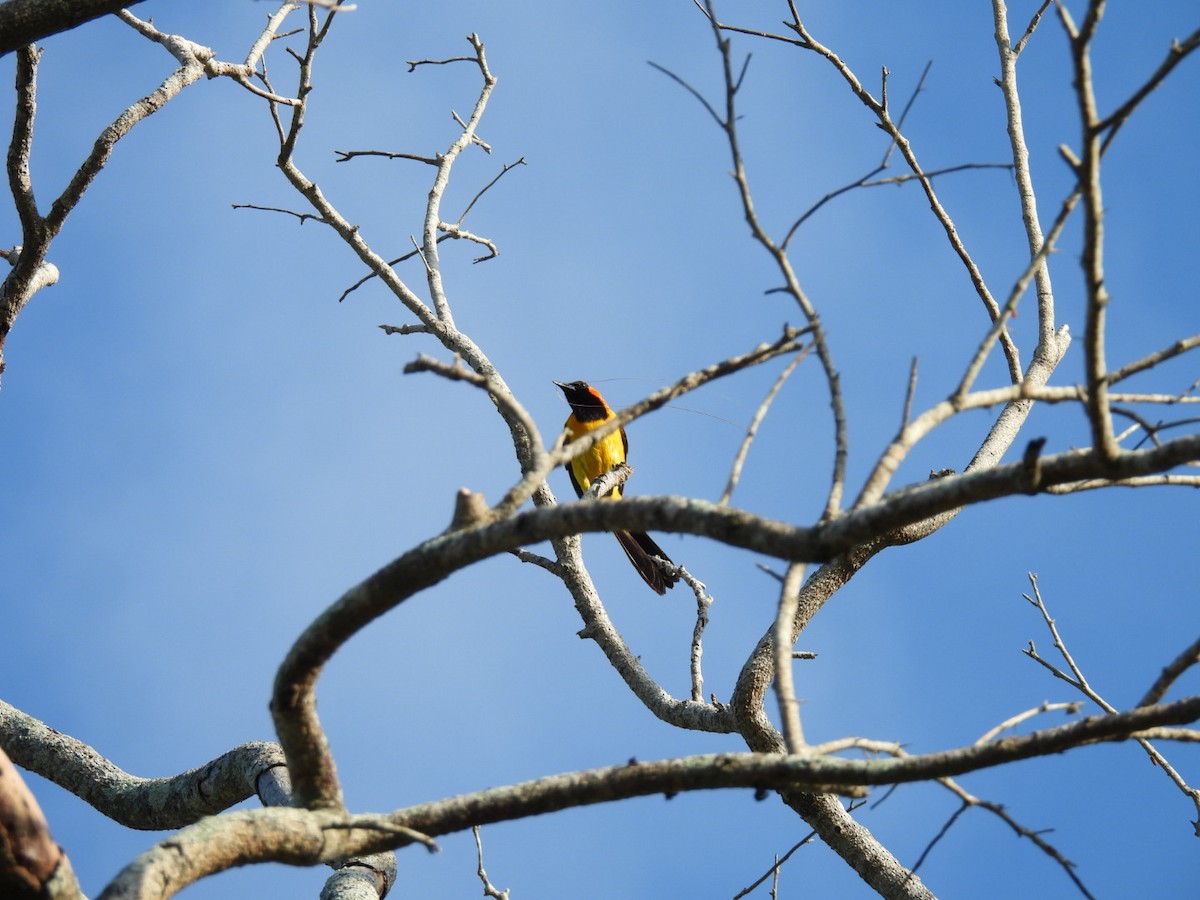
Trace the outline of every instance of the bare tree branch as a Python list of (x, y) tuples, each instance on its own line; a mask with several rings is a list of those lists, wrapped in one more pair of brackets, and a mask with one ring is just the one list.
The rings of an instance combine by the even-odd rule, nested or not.
[(811, 843), (816, 836), (816, 831), (810, 833), (804, 838), (796, 843), (786, 852), (781, 856), (776, 856), (772, 867), (757, 880), (734, 895), (733, 900), (740, 900), (750, 894), (770, 878), (777, 878), (783, 864), (799, 849), (803, 846)]
[(1165, 667), (1151, 687), (1137, 704), (1141, 706), (1145, 706), (1160, 702), (1170, 688), (1179, 677), (1190, 668), (1200, 664), (1200, 638), (1198, 638)]
[[(845, 736), (812, 746), (805, 741), (794, 677), (795, 643), (814, 616), (879, 550), (919, 540), (944, 526), (964, 507), (1003, 497), (1121, 486), (1200, 485), (1200, 476), (1178, 471), (1200, 464), (1200, 433), (1170, 438), (1198, 420), (1178, 415), (1165, 422), (1152, 404), (1196, 403), (1195, 386), (1177, 395), (1151, 383), (1144, 392), (1117, 394), (1111, 386), (1200, 346), (1195, 336), (1110, 371), (1106, 357), (1101, 160), (1113, 137), (1143, 101), (1200, 42), (1200, 32), (1174, 45), (1156, 71), (1108, 117), (1097, 110), (1089, 55), (1105, 3), (1092, 0), (1080, 26), (1058, 5), (1071, 41), (1083, 138), (1081, 148), (1064, 152), (1078, 179), (1047, 233), (1041, 230), (1015, 68), (1050, 1), (1044, 1), (1015, 45), (1010, 40), (1004, 0), (992, 0), (1012, 156), (1014, 172), (1027, 243), (1013, 269), (1025, 268), (1000, 306), (933, 189), (934, 177), (985, 163), (924, 170), (902, 130), (925, 78), (924, 74), (898, 118), (892, 115), (886, 66), (876, 100), (838, 53), (816, 41), (789, 0), (791, 37), (723, 24), (705, 3), (722, 68), (723, 102), (712, 102), (680, 77), (657, 66), (694, 96), (723, 131), (742, 214), (806, 321), (778, 338), (677, 379), (571, 445), (547, 441), (481, 347), (457, 325), (439, 244), (448, 238), (475, 242), (497, 256), (496, 242), (463, 226), (475, 205), (518, 162), (503, 166), (452, 221), (440, 213), (456, 160), (473, 145), (490, 152), (479, 131), (495, 83), (481, 39), (472, 33), (469, 56), (411, 61), (410, 68), (466, 61), (479, 76), (471, 105), (449, 147), (433, 152), (338, 151), (341, 163), (365, 154), (410, 159), (433, 169), (415, 250), (388, 262), (299, 166), (298, 154), (321, 45), (344, 6), (339, 0), (309, 0), (303, 48), (288, 51), (297, 68), (295, 97), (274, 90), (264, 56), (297, 3), (281, 3), (241, 63), (223, 62), (209, 49), (121, 11), (123, 22), (173, 55), (179, 65), (158, 90), (132, 106), (105, 131), (45, 217), (38, 209), (30, 167), (39, 51), (26, 46), (16, 60), (16, 111), (6, 170), (24, 244), (2, 254), (13, 267), (0, 298), (0, 347), (22, 306), (58, 273), (46, 260), (50, 243), (125, 133), (199, 77), (229, 77), (263, 101), (279, 139), (278, 166), (312, 212), (254, 206), (329, 226), (366, 267), (365, 280), (376, 279), (401, 302), (413, 321), (381, 326), (385, 333), (433, 337), (443, 359), (420, 354), (405, 372), (428, 372), (485, 390), (511, 435), (516, 468), (504, 497), (493, 507), (470, 485), (454, 494), (451, 524), (354, 586), (309, 624), (279, 665), (271, 708), (281, 744), (244, 745), (191, 772), (161, 779), (137, 779), (89, 748), (0, 703), (0, 747), (131, 827), (186, 827), (133, 862), (102, 896), (165, 896), (209, 873), (265, 859), (304, 864), (418, 844), (434, 849), (435, 836), (474, 827), (480, 879), (488, 896), (505, 897), (486, 877), (478, 825), (630, 797), (714, 788), (778, 792), (851, 867), (886, 896), (931, 897), (915, 872), (969, 806), (987, 809), (1058, 862), (1087, 897), (1073, 862), (1002, 808), (959, 789), (952, 776), (1100, 742), (1137, 739), (1200, 811), (1200, 795), (1147, 741), (1199, 741), (1200, 696), (1162, 704), (1165, 694), (1200, 658), (1197, 641), (1169, 662), (1136, 709), (1120, 713), (1096, 693), (1071, 657), (1033, 582), (1037, 605), (1065, 661), (1061, 668), (1029, 649), (1031, 658), (1099, 704), (1104, 714), (1021, 735), (1004, 733), (1042, 713), (1079, 704), (1046, 704), (1009, 718), (973, 744), (911, 757), (894, 741)], [(369, 816), (347, 812), (332, 748), (317, 715), (317, 681), (334, 654), (375, 619), (466, 566), (504, 552), (540, 566), (564, 582), (584, 623), (579, 637), (594, 640), (631, 693), (652, 715), (678, 728), (740, 735), (752, 753), (692, 756), (569, 773)], [(988, 312), (988, 325), (956, 388), (941, 402), (914, 416), (915, 359), (898, 432), (870, 471), (852, 508), (844, 509), (849, 425), (828, 334), (787, 253), (791, 239), (810, 214), (847, 189), (917, 181)], [(699, 536), (785, 561), (775, 619), (748, 657), (726, 704), (703, 701), (702, 642), (713, 597), (684, 566), (676, 573), (693, 588), (697, 606), (689, 657), (690, 695), (675, 697), (653, 678), (612, 622), (582, 561), (579, 534), (615, 530), (657, 530)], [(825, 196), (777, 240), (755, 209), (738, 124), (750, 56), (735, 62), (730, 33), (815, 53), (828, 63), (889, 136), (881, 165), (863, 178)], [(546, 482), (551, 472), (635, 419), (708, 382), (785, 354), (795, 354), (756, 410), (719, 504), (682, 497), (626, 497), (621, 503), (593, 502), (630, 476), (628, 465), (601, 475), (581, 502), (558, 505)], [(811, 348), (817, 351), (833, 413), (833, 472), (822, 516), (814, 526), (728, 507), (756, 432), (787, 378)], [(910, 870), (842, 805), (871, 786), (940, 779), (963, 803)], [(1086, 384), (1049, 385), (1070, 338), (1055, 320), (1049, 257), (1078, 202), (1083, 202), (1088, 311)], [(965, 410), (1001, 407), (964, 474), (942, 469), (927, 481), (892, 488), (894, 476), (919, 441)], [(1046, 437), (1018, 438), (1033, 402), (1078, 404), (1091, 422), (1094, 446), (1045, 456)], [(1026, 371), (1006, 327), (1031, 283), (1038, 295), (1038, 342)], [(992, 347), (1005, 351), (1011, 386), (974, 390)], [(209, 816), (249, 793), (289, 807)], [(366, 867), (373, 890), (385, 891), (395, 878), (393, 856)], [(420, 257), (424, 282), (407, 283), (395, 266)], [(898, 150), (910, 172), (876, 179)], [(780, 727), (768, 717), (765, 696), (774, 683)], [(553, 559), (524, 549), (550, 540)], [(1117, 435), (1113, 416), (1132, 422)], [(1013, 449), (1019, 461), (999, 464)]]
[(807, 349), (796, 355), (782, 371), (758, 407), (749, 425), (733, 462), (727, 484), (718, 503), (722, 505), (728, 504), (739, 479), (751, 445), (772, 403), (791, 374), (807, 354)]
[(945, 834), (963, 812), (973, 807), (982, 809), (994, 815), (1010, 827), (1018, 837), (1028, 840), (1060, 866), (1082, 895), (1089, 900), (1094, 900), (1094, 896), (1085, 885), (1078, 873), (1078, 866), (1064, 855), (1060, 850), (1043, 837), (1043, 833), (1025, 826), (1016, 820), (1003, 805), (982, 799), (965, 790), (952, 779), (947, 778), (939, 781), (961, 799), (963, 804), (947, 823), (942, 832), (928, 847), (920, 860), (913, 866), (914, 870), (919, 868), (925, 856), (939, 838)]
[(67, 853), (54, 841), (50, 828), (34, 796), (5, 753), (0, 748), (0, 889), (6, 898), (21, 900), (60, 895), (48, 886), (56, 882), (64, 896), (81, 896)]
[(94, 19), (142, 2), (142, 0), (8, 0), (0, 4), (0, 55), (12, 52), (23, 46), (42, 40), (54, 34), (69, 30)]
[(483, 884), (484, 896), (499, 900), (509, 900), (510, 893), (507, 889), (499, 890), (492, 885), (484, 868), (483, 859), (483, 850), (481, 836), (481, 830), (479, 826), (474, 826), (472, 830), (477, 852), (477, 874)]
[(178, 828), (223, 811), (256, 793), (260, 779), (271, 769), (285, 765), (279, 745), (262, 742), (246, 743), (195, 769), (167, 778), (143, 778), (124, 772), (91, 747), (0, 701), (0, 747), (19, 765), (50, 780), (89, 803), (106, 816), (130, 828), (156, 830)]
[[(920, 182), (931, 209), (943, 229), (954, 252), (964, 266), (976, 291), (993, 321), (1000, 317), (1000, 308), (992, 296), (978, 267), (965, 247), (949, 214), (942, 205), (935, 191), (931, 179), (918, 162), (915, 152), (884, 104), (870, 94), (850, 68), (834, 51), (815, 40), (802, 21), (794, 3), (789, 3), (793, 18), (784, 24), (801, 37), (797, 46), (816, 53), (827, 60), (843, 78), (854, 94), (876, 117), (880, 125), (893, 141)], [(1020, 379), (1021, 368), (1016, 348), (1005, 332), (1001, 336), (1012, 379), (1016, 381)]]
[(781, 588), (777, 614), (772, 634), (774, 650), (775, 683), (783, 738), (789, 753), (797, 754), (804, 753), (807, 749), (799, 714), (799, 702), (796, 696), (792, 675), (792, 645), (795, 639), (792, 635), (792, 625), (795, 620), (806, 570), (804, 564), (792, 563), (789, 567)]
[(702, 669), (703, 646), (702, 642), (703, 634), (709, 622), (709, 609), (715, 600), (707, 591), (707, 586), (699, 581), (681, 566), (677, 568), (679, 577), (692, 588), (697, 604), (697, 613), (691, 641), (690, 652), (691, 701), (702, 702), (704, 681)]
[[(140, 856), (109, 885), (98, 900), (129, 896), (164, 898), (200, 878), (252, 860), (313, 864), (349, 854), (363, 854), (395, 849), (480, 825), (639, 796), (721, 788), (803, 788), (816, 801), (825, 802), (830, 790), (855, 785), (893, 784), (956, 775), (1097, 742), (1123, 740), (1147, 728), (1200, 719), (1200, 696), (1109, 715), (1095, 716), (1028, 734), (926, 755), (866, 760), (761, 753), (704, 755), (648, 762), (632, 761), (622, 765), (560, 775), (459, 796), (382, 815), (352, 815), (330, 809), (274, 808), (231, 812), (184, 829)], [(905, 871), (919, 894), (928, 895), (918, 879)], [(595, 503), (596, 507), (623, 505)]]
[[(46, 261), (51, 244), (80, 200), (112, 156), (115, 145), (137, 124), (154, 113), (189, 86), (204, 77), (229, 76), (261, 95), (248, 81), (253, 68), (217, 61), (213, 51), (178, 35), (165, 34), (122, 8), (118, 13), (121, 19), (147, 38), (165, 47), (181, 65), (157, 89), (129, 106), (96, 139), (91, 150), (44, 217), (37, 211), (29, 169), (35, 107), (38, 51), (28, 47), (19, 56), (17, 70), (17, 112), (7, 160), (10, 187), (22, 223), (23, 247), (0, 291), (0, 373), (4, 372), (3, 346), (19, 312), (39, 289), (57, 282), (58, 270)], [(74, 6), (82, 13), (101, 4), (12, 0), (0, 5), (0, 23), (6, 8), (44, 5), (47, 9)], [(270, 19), (255, 47), (275, 33), (289, 4)], [(295, 101), (270, 95), (272, 102), (291, 103)]]
[(1112, 140), (1116, 133), (1125, 123), (1145, 98), (1162, 84), (1179, 63), (1200, 46), (1200, 28), (1190, 34), (1184, 41), (1173, 40), (1166, 56), (1163, 61), (1142, 86), (1138, 88), (1130, 98), (1117, 109), (1096, 124), (1097, 129), (1106, 132), (1105, 139), (1106, 144)]
[[(1040, 592), (1036, 575), (1029, 573), (1029, 578), (1034, 594), (1032, 598), (1028, 595), (1022, 596), (1039, 610), (1058, 650), (1070, 669), (1069, 675), (1048, 662), (1037, 653), (1032, 641), (1024, 652), (1028, 656), (1074, 687), (1108, 713), (1115, 712), (1115, 708), (1095, 691), (1069, 652), (1060, 634), (1055, 621), (1050, 615)], [(1200, 828), (1200, 790), (1189, 785), (1180, 774), (1149, 740), (1138, 736), (1137, 741), (1156, 766), (1160, 768), (1193, 803), (1197, 811), (1197, 827)], [(1189, 665), (1177, 658), (1170, 668)]]
[(1092, 75), (1091, 42), (1104, 7), (1104, 0), (1094, 0), (1089, 6), (1082, 27), (1077, 28), (1068, 10), (1061, 2), (1056, 8), (1071, 41), (1075, 91), (1079, 113), (1082, 145), (1075, 168), (1082, 194), (1084, 210), (1084, 242), (1082, 260), (1087, 297), (1085, 342), (1086, 378), (1088, 393), (1088, 412), (1093, 444), (1104, 458), (1113, 458), (1120, 452), (1114, 439), (1112, 416), (1109, 407), (1105, 335), (1109, 298), (1104, 273), (1103, 204), (1100, 171), (1102, 141)]
[[(1000, 85), (1005, 102), (1008, 132), (1020, 205), (1038, 297), (1039, 351), (1043, 352), (1053, 345), (1057, 328), (1055, 315), (1053, 289), (1046, 258), (1053, 241), (1047, 240), (1042, 233), (1024, 128), (1017, 78), (1017, 61), (1021, 48), (1031, 35), (1044, 8), (1038, 11), (1017, 46), (1012, 45), (1009, 36), (1005, 0), (993, 0), (993, 19), (1001, 69)], [(1010, 302), (1014, 304), (1020, 292), (1014, 287), (1014, 297)], [(1018, 287), (1024, 279), (1018, 279)]]
[(1162, 349), (1130, 363), (1108, 374), (1108, 384), (1115, 384), (1128, 378), (1137, 373), (1151, 369), (1166, 361), (1200, 346), (1200, 333), (1174, 342), (1171, 346)]
[(750, 187), (742, 156), (737, 126), (736, 96), (741, 83), (741, 75), (735, 76), (729, 41), (722, 36), (723, 26), (718, 23), (710, 0), (705, 0), (704, 12), (712, 25), (714, 37), (721, 56), (725, 93), (723, 112), (719, 113), (693, 88), (678, 77), (657, 66), (700, 100), (724, 133), (734, 169), (733, 173), (746, 222), (754, 239), (769, 254), (784, 280), (784, 290), (795, 300), (813, 331), (813, 343), (825, 374), (834, 418), (835, 442), (833, 475), (824, 515), (829, 518), (840, 510), (844, 489), (846, 460), (848, 453), (845, 412), (839, 377), (826, 336), (815, 307), (802, 287), (789, 259), (786, 246), (772, 239), (758, 218), (752, 199)]

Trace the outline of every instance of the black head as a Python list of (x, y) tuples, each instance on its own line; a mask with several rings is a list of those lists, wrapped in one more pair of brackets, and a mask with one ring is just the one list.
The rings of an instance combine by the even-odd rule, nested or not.
[(588, 421), (606, 418), (609, 413), (608, 407), (602, 396), (586, 382), (578, 381), (563, 383), (556, 381), (552, 382), (561, 389), (568, 403), (579, 420)]

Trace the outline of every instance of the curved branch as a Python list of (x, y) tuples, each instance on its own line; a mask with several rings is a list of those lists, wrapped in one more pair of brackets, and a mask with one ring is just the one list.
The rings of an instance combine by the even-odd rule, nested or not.
[(967, 505), (1001, 497), (1044, 491), (1049, 487), (1086, 478), (1118, 479), (1162, 471), (1200, 458), (1200, 435), (1189, 435), (1147, 450), (1126, 452), (1109, 462), (1093, 451), (1071, 452), (1039, 458), (1034, 468), (1024, 461), (942, 478), (900, 490), (873, 504), (812, 527), (796, 526), (698, 500), (669, 497), (627, 497), (620, 503), (579, 502), (533, 509), (503, 521), (435, 537), (409, 551), (351, 589), (311, 623), (290, 650), (277, 673), (271, 707), (279, 737), (286, 750), (299, 805), (333, 808), (341, 804), (340, 789), (329, 748), (316, 713), (315, 684), (325, 663), (357, 631), (398, 604), (474, 562), (539, 541), (564, 538), (581, 532), (625, 530), (690, 533), (792, 561), (823, 561), (868, 544), (902, 543), (914, 539), (905, 528)]
[(722, 788), (803, 790), (828, 799), (828, 792), (861, 786), (921, 781), (962, 774), (1022, 759), (1057, 753), (1091, 743), (1124, 740), (1146, 728), (1191, 722), (1200, 717), (1200, 695), (1174, 702), (1088, 718), (1028, 734), (926, 755), (862, 760), (765, 753), (710, 754), (648, 762), (633, 761), (617, 766), (557, 775), (402, 809), (386, 815), (348, 815), (334, 811), (273, 808), (235, 812), (194, 825), (152, 848), (128, 866), (100, 896), (100, 900), (134, 897), (150, 900), (168, 897), (199, 878), (238, 865), (269, 860), (301, 865), (325, 862), (342, 855), (372, 853), (420, 842), (430, 846), (429, 838), (482, 825), (635, 797)]
[(104, 815), (129, 828), (149, 830), (176, 829), (223, 811), (255, 794), (262, 776), (286, 763), (279, 745), (263, 741), (244, 744), (197, 768), (166, 778), (143, 778), (126, 773), (87, 744), (53, 729), (0, 699), (0, 746), (16, 764), (49, 780), (87, 802)]

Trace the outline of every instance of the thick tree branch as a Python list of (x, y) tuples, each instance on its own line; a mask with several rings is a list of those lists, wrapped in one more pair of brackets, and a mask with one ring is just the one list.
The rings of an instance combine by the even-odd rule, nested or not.
[(274, 719), (291, 768), (297, 794), (305, 805), (334, 806), (340, 803), (340, 791), (327, 744), (317, 717), (315, 686), (323, 666), (350, 636), (385, 612), (471, 563), (529, 544), (588, 531), (669, 531), (694, 534), (791, 561), (823, 561), (872, 542), (899, 543), (909, 539), (903, 528), (967, 505), (1001, 497), (1040, 492), (1054, 485), (1095, 477), (1115, 479), (1162, 471), (1200, 458), (1200, 434), (1175, 439), (1150, 450), (1126, 452), (1109, 462), (1093, 451), (1071, 452), (1041, 458), (1035, 471), (1024, 461), (931, 481), (904, 489), (832, 521), (809, 527), (795, 526), (693, 499), (642, 497), (624, 498), (621, 503), (575, 503), (535, 509), (496, 523), (436, 537), (401, 556), (352, 589), (310, 624), (289, 652), (277, 674), (272, 704)]
[(246, 743), (197, 768), (166, 778), (142, 778), (123, 771), (88, 745), (56, 730), (0, 700), (0, 746), (18, 766), (36, 773), (76, 795), (113, 820), (130, 828), (153, 830), (180, 828), (208, 815), (219, 813), (255, 794), (261, 780), (270, 770), (284, 765), (283, 753), (276, 744), (262, 742)]
[(165, 898), (201, 877), (248, 862), (275, 861), (300, 865), (322, 863), (340, 855), (381, 852), (476, 826), (635, 797), (717, 788), (804, 790), (809, 797), (828, 798), (827, 789), (921, 781), (952, 776), (1099, 742), (1123, 740), (1146, 728), (1191, 722), (1200, 717), (1200, 695), (1171, 703), (1089, 718), (1027, 734), (925, 755), (863, 760), (772, 753), (712, 754), (649, 762), (632, 761), (622, 765), (543, 778), (402, 809), (386, 815), (349, 815), (330, 810), (270, 809), (235, 812), (188, 828), (140, 856), (100, 896), (100, 900)]
[(0, 748), (0, 895), (9, 900), (37, 900), (48, 897), (80, 895), (68, 857), (55, 842), (48, 824), (35, 798), (5, 753)]
[(0, 55), (14, 51), (22, 46), (71, 29), (99, 17), (142, 2), (142, 0), (9, 0), (0, 4)]

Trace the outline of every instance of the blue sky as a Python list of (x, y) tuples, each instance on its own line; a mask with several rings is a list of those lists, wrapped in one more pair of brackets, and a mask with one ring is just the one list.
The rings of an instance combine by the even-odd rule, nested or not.
[[(274, 133), (263, 103), (228, 81), (196, 84), (124, 140), (52, 248), (62, 281), (33, 299), (9, 337), (0, 406), (0, 590), (9, 640), (0, 661), (0, 696), (142, 776), (170, 775), (272, 732), (266, 704), (274, 671), (291, 640), (346, 588), (447, 524), (460, 486), (498, 498), (519, 475), (503, 425), (477, 390), (400, 370), (432, 341), (383, 334), (376, 325), (411, 320), (377, 285), (336, 300), (363, 272), (330, 231), (232, 203), (301, 208), (274, 166)], [(454, 215), (505, 164), (524, 158), (472, 211), (467, 227), (498, 242), (500, 258), (474, 267), (475, 246), (442, 245), (446, 280), (458, 323), (481, 345), (552, 440), (567, 411), (551, 380), (587, 379), (623, 406), (695, 368), (743, 351), (801, 320), (742, 224), (721, 136), (698, 104), (646, 62), (659, 62), (714, 98), (721, 70), (706, 24), (691, 3), (392, 4), (361, 0), (322, 48), (300, 164), (383, 255), (400, 255), (419, 231), (430, 170), (415, 163), (369, 159), (335, 165), (333, 150), (441, 151), (474, 99), (478, 78), (467, 65), (406, 71), (405, 60), (459, 55), (478, 31), (500, 82), (480, 132), (494, 152), (464, 154), (445, 202)], [(913, 753), (966, 744), (1019, 710), (1076, 696), (1019, 652), (1031, 639), (1048, 655), (1052, 641), (1022, 596), (1031, 570), (1091, 683), (1117, 707), (1134, 704), (1164, 664), (1195, 638), (1195, 496), (1180, 489), (1014, 499), (970, 510), (924, 543), (883, 553), (830, 603), (799, 642), (820, 655), (795, 673), (811, 739), (856, 735), (904, 742)], [(352, 809), (375, 812), (546, 774), (643, 759), (744, 748), (736, 738), (677, 732), (650, 717), (588, 642), (566, 592), (543, 571), (504, 557), (472, 566), (375, 623), (336, 656), (320, 684), (321, 707)], [(821, 210), (795, 239), (793, 261), (826, 325), (847, 394), (852, 495), (898, 424), (911, 358), (920, 358), (919, 408), (951, 392), (987, 321), (919, 192), (911, 187), (853, 192)], [(484, 829), (487, 869), (517, 897), (733, 896), (808, 831), (778, 800), (731, 792), (632, 801)], [(1112, 362), (1120, 364), (1200, 330), (1192, 264), (1200, 190), (1192, 163), (1200, 72), (1191, 59), (1147, 103), (1105, 161)], [(963, 785), (1051, 838), (1098, 897), (1154, 893), (1186, 897), (1200, 875), (1187, 800), (1134, 747), (1102, 747), (961, 778)], [(934, 64), (906, 129), (926, 167), (1007, 159), (989, 4), (803, 3), (807, 25), (874, 89), (886, 64), (893, 104)], [(759, 212), (776, 235), (825, 193), (870, 171), (887, 145), (827, 64), (787, 47), (737, 40), (737, 53), (753, 52), (743, 98), (742, 142)], [(105, 123), (170, 73), (172, 59), (113, 19), (45, 41), (33, 173), (40, 203), (51, 202)], [(632, 493), (719, 497), (745, 424), (782, 362), (707, 387), (631, 427)], [(819, 371), (811, 358), (799, 367), (766, 420), (734, 503), (767, 515), (806, 524), (820, 515), (831, 468), (830, 417)], [(993, 816), (969, 812), (933, 852), (920, 874), (945, 897), (1077, 896), (1062, 871)], [(777, 591), (752, 554), (667, 535), (662, 546), (708, 584), (716, 599), (704, 650), (706, 689), (726, 700), (744, 657), (772, 620)], [(611, 537), (588, 536), (584, 553), (618, 628), (669, 692), (685, 695), (694, 604), (679, 590), (659, 600), (636, 579)], [(1020, 62), (1027, 128), (1045, 222), (1070, 184), (1055, 147), (1078, 142), (1063, 29), (1049, 14)], [(1024, 244), (1011, 176), (984, 170), (939, 179), (939, 193), (997, 295), (1022, 271)], [(1122, 100), (1196, 24), (1193, 5), (1178, 1), (1109, 9), (1096, 50), (1101, 105)], [(51, 784), (29, 779), (90, 894), (160, 835), (121, 830)], [(912, 864), (957, 806), (938, 786), (906, 786), (859, 816), (903, 862)], [(150, 0), (136, 12), (241, 61), (268, 9), (267, 3), (171, 4)], [(435, 857), (410, 849), (399, 858), (402, 896), (461, 896), (478, 890), (471, 836), (453, 835)], [(969, 460), (991, 419), (975, 411), (938, 430), (899, 471), (897, 486)], [(807, 846), (784, 868), (784, 895), (868, 897), (867, 889), (830, 850)], [(1082, 380), (1082, 298), (1076, 224), (1053, 259), (1059, 316), (1078, 337), (1053, 383)], [(262, 889), (315, 896), (324, 875), (274, 866), (229, 873), (188, 890), (189, 898), (231, 898)], [(1059, 453), (1088, 439), (1080, 410), (1038, 408), (1024, 432)], [(1197, 379), (1195, 361), (1184, 357), (1130, 386), (1178, 394)], [(725, 2), (724, 19), (774, 29), (786, 4)], [(1027, 361), (1036, 324), (1031, 306), (1013, 326)], [(1164, 748), (1186, 777), (1198, 780), (1195, 750)], [(293, 69), (280, 52), (268, 58), (277, 87), (286, 92)], [(18, 241), (13, 212), (0, 209), (8, 246)], [(1037, 4), (1012, 3), (1014, 33)], [(1198, 689), (1192, 672), (1172, 696)]]

